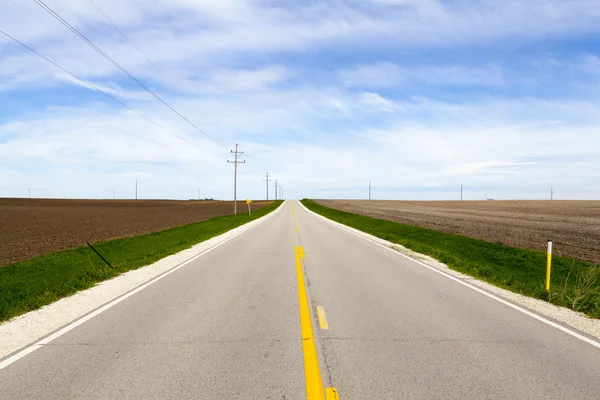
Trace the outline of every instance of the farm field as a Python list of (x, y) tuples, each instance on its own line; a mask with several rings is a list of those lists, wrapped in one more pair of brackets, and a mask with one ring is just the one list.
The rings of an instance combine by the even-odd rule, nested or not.
[(553, 239), (555, 255), (600, 263), (600, 201), (425, 201), (341, 200), (314, 200), (319, 204), (332, 208), (372, 217), (471, 237), (514, 247), (545, 251), (548, 238)]
[[(75, 200), (53, 199), (15, 199), (5, 198), (0, 200), (0, 267), (22, 261), (48, 253), (104, 240), (134, 236), (166, 229), (233, 213), (233, 201), (182, 201), (160, 200)], [(266, 201), (257, 201), (252, 203), (252, 209), (258, 209), (266, 205)], [(238, 201), (238, 211), (244, 212), (247, 208), (245, 202)]]

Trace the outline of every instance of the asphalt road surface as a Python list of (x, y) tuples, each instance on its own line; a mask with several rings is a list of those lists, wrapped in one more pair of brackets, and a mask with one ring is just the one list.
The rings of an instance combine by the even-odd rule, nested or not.
[[(336, 388), (340, 399), (600, 399), (600, 349), (332, 224), (303, 209), (297, 202), (287, 201), (281, 210), (263, 223), (219, 247), (1, 370), (0, 375), (0, 399), (307, 399), (307, 386), (317, 383), (325, 388)], [(309, 309), (308, 322), (301, 319), (304, 299)], [(319, 363), (311, 369), (311, 343)]]

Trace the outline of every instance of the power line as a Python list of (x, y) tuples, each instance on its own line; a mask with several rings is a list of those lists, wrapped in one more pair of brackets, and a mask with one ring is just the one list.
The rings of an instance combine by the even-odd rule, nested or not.
[(106, 59), (127, 76), (141, 87), (174, 112), (189, 124), (201, 133), (220, 146), (218, 142), (170, 105), (157, 94), (149, 88), (142, 82), (134, 76), (117, 62), (109, 56), (89, 39), (70, 24), (51, 8), (41, 0), (34, 0), (37, 4), (66, 27), (78, 37)]
[(176, 89), (181, 93), (181, 91), (177, 85), (171, 80), (152, 62), (150, 58), (145, 55), (141, 50), (122, 30), (109, 18), (107, 14), (103, 12), (93, 0), (88, 0), (103, 16), (136, 50), (145, 58), (152, 67)]
[(168, 132), (182, 140), (206, 152), (206, 150), (198, 145), (190, 141), (184, 137), (172, 131), (151, 119), (145, 115), (117, 99), (99, 88), (98, 87), (74, 74), (58, 64), (12, 36), (5, 32), (0, 30), (2, 34), (35, 54), (53, 65), (77, 80), (81, 82), (119, 104), (160, 128)]

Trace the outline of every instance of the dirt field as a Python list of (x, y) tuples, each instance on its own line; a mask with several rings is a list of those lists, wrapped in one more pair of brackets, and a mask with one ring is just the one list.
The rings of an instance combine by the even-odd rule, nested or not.
[(554, 254), (600, 263), (600, 201), (406, 201), (317, 200), (319, 204), (329, 207), (369, 216), (437, 230), (449, 233), (456, 233), (492, 242), (501, 243), (510, 246), (545, 251), (549, 237), (554, 241)]
[[(0, 267), (51, 252), (72, 248), (90, 242), (137, 235), (167, 229), (172, 227), (205, 220), (217, 216), (233, 214), (233, 202), (219, 201), (108, 200), (65, 200), (43, 199), (0, 199)], [(253, 209), (257, 209), (265, 205), (264, 201), (252, 202)], [(238, 211), (247, 209), (245, 202), (238, 202)]]

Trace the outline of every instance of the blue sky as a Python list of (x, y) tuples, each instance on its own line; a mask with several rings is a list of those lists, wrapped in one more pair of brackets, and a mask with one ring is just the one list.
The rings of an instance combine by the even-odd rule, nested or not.
[(547, 198), (552, 185), (558, 198), (600, 198), (600, 3), (594, 0), (544, 1), (340, 0), (336, 1), (152, 0), (93, 0), (158, 67), (162, 75), (112, 27), (88, 0), (46, 0), (47, 4), (207, 134), (198, 131), (140, 88), (32, 1), (4, 0), (0, 28), (175, 133), (166, 132), (78, 82), (0, 34), (0, 196), (32, 196), (47, 197), (109, 198), (114, 187), (118, 197), (133, 197), (136, 178), (141, 198), (193, 198), (200, 187), (202, 197), (232, 198), (232, 166), (225, 162), (238, 142), (247, 161), (239, 170), (239, 197), (264, 198), (263, 175), (267, 172), (283, 183), (286, 197), (364, 198), (371, 179), (374, 197), (390, 199), (458, 199), (461, 182), (467, 199), (506, 199)]

